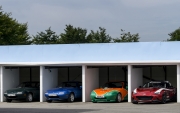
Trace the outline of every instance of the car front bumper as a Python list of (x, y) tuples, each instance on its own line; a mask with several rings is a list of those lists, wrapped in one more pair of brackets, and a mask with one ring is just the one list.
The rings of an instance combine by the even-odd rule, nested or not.
[(161, 102), (162, 98), (162, 96), (160, 95), (149, 95), (145, 96), (139, 95), (133, 95), (132, 98), (132, 102), (135, 103), (139, 102), (146, 103), (154, 103)]
[(5, 99), (18, 100), (22, 100), (26, 99), (27, 95), (28, 94), (23, 93), (25, 94), (15, 94), (11, 95), (9, 94), (5, 94), (3, 95), (7, 98)]

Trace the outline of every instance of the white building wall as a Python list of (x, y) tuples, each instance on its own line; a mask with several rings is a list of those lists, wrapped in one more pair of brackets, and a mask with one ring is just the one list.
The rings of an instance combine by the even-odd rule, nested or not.
[(134, 89), (138, 87), (143, 85), (143, 76), (142, 78), (143, 70), (140, 68), (133, 68), (132, 65), (128, 65), (128, 102), (131, 102), (131, 94)]
[(0, 102), (1, 100), (1, 89), (2, 83), (1, 85), (2, 81), (1, 82), (2, 75), (2, 68), (4, 67), (0, 66)]
[(5, 101), (5, 99), (3, 95), (3, 94), (6, 90), (14, 88), (18, 86), (19, 84), (19, 69), (5, 69), (5, 67), (2, 67), (1, 72), (1, 102)]
[(44, 66), (40, 66), (40, 102), (42, 102), (46, 101), (46, 99), (44, 95), (47, 90), (53, 88), (57, 87), (58, 83), (58, 69), (52, 69), (48, 70), (50, 69), (45, 69), (45, 68)]
[(82, 99), (84, 103), (85, 102), (91, 101), (90, 99), (90, 95), (91, 91), (97, 88), (99, 88), (99, 69), (93, 68), (86, 68), (88, 67), (84, 65), (82, 68), (82, 90), (83, 88), (82, 94), (83, 92), (82, 97), (83, 95)]
[(177, 67), (177, 102), (180, 103), (180, 64), (178, 64)]

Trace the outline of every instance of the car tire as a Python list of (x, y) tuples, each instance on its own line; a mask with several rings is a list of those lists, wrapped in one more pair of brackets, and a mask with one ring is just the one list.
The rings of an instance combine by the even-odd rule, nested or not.
[(73, 93), (70, 93), (68, 98), (68, 102), (74, 102), (75, 98), (75, 97)]
[(53, 101), (51, 100), (46, 100), (47, 103), (51, 103)]
[(163, 94), (162, 97), (161, 103), (164, 104), (166, 103), (166, 94)]
[(138, 102), (131, 102), (134, 104), (138, 104)]
[(122, 97), (120, 93), (118, 93), (116, 97), (116, 102), (119, 103), (122, 101)]
[(27, 102), (32, 102), (33, 100), (33, 95), (30, 93), (28, 93), (26, 99)]
[(13, 101), (11, 100), (13, 99), (6, 99), (6, 103), (7, 101), (8, 103)]

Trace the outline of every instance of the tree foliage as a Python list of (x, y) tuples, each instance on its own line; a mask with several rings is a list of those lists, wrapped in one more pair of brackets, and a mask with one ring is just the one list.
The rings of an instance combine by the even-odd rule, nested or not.
[(2, 11), (2, 7), (0, 5), (0, 45), (16, 45), (29, 44), (31, 43), (29, 34), (28, 33), (27, 28), (28, 30), (27, 23), (17, 23), (19, 22), (15, 19), (11, 18), (11, 13), (7, 13)]
[(66, 28), (64, 29), (65, 33), (61, 33), (60, 35), (61, 39), (60, 37), (60, 43), (66, 44), (77, 43), (87, 43), (86, 34), (87, 34), (87, 30), (85, 29), (81, 29), (83, 28), (77, 27), (78, 28), (71, 26), (73, 25), (66, 25)]
[(51, 30), (51, 27), (50, 27), (46, 30), (44, 31), (46, 32), (38, 32), (37, 35), (33, 36), (32, 43), (33, 44), (58, 44), (59, 42), (59, 38), (58, 34), (57, 36), (55, 32)]
[(121, 29), (122, 34), (121, 34), (119, 38), (116, 38), (112, 40), (115, 42), (139, 42), (139, 38), (140, 38), (138, 33), (136, 34), (132, 34), (129, 32), (126, 33), (125, 30)]
[(179, 28), (174, 31), (168, 34), (170, 37), (171, 38), (166, 40), (169, 41), (180, 41), (180, 28)]
[(111, 38), (112, 39), (106, 32), (106, 29), (101, 27), (99, 27), (99, 31), (94, 32), (92, 29), (91, 31), (87, 37), (88, 43), (107, 43), (111, 42)]

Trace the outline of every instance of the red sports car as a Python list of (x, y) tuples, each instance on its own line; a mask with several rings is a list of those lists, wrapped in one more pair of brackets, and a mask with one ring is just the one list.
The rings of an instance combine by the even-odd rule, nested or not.
[(140, 102), (146, 103), (149, 102), (153, 103), (154, 102), (159, 102), (164, 104), (168, 101), (176, 101), (177, 96), (176, 93), (176, 88), (173, 87), (169, 81), (153, 81), (146, 83), (142, 88), (141, 86), (138, 88), (134, 89), (134, 91), (132, 93), (132, 103), (134, 104), (138, 104)]

